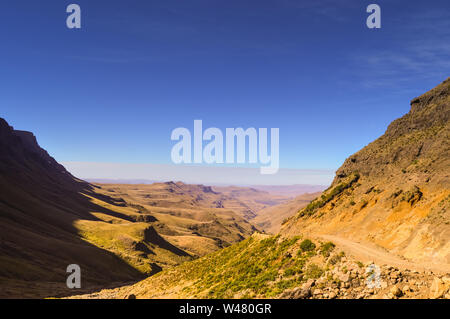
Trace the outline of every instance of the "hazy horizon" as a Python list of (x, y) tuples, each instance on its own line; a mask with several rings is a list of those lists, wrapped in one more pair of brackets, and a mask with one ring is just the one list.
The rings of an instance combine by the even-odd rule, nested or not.
[(215, 166), (156, 164), (137, 164), (115, 163), (73, 162), (61, 162), (71, 174), (79, 178), (93, 180), (97, 179), (118, 180), (130, 180), (167, 181), (180, 181), (190, 184), (202, 184), (243, 185), (277, 186), (302, 185), (328, 186), (333, 181), (335, 170), (293, 169), (289, 169), (281, 168), (277, 174), (271, 175), (261, 175), (258, 168), (229, 167)]

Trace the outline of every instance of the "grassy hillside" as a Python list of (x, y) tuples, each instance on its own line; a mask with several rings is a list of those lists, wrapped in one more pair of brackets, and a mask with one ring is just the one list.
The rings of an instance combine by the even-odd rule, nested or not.
[(135, 285), (101, 293), (102, 298), (114, 297), (123, 298), (132, 293), (140, 298), (266, 298), (279, 296), (287, 289), (295, 287), (305, 283), (310, 279), (316, 279), (322, 276), (326, 268), (322, 268), (325, 259), (329, 258), (335, 246), (331, 243), (315, 244), (309, 240), (298, 237), (283, 239), (279, 236), (272, 236), (260, 234), (255, 234), (248, 239), (194, 261), (189, 262), (151, 277)]

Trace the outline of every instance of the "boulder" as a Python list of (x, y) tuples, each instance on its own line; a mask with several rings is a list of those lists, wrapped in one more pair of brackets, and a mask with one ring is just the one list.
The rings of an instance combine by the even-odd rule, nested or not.
[(337, 297), (336, 293), (332, 292), (331, 291), (328, 295), (328, 298), (331, 299), (335, 299)]
[(396, 285), (394, 285), (390, 290), (390, 292), (393, 296), (397, 297), (401, 297), (403, 294), (400, 288)]
[(339, 280), (345, 283), (346, 283), (350, 281), (350, 275), (348, 273), (344, 274), (345, 273), (342, 273), (338, 274), (338, 276)]

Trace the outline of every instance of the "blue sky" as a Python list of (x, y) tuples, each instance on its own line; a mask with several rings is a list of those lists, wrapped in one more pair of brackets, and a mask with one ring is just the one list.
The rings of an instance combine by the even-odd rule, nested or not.
[[(16, 0), (2, 3), (0, 7), (0, 115), (16, 128), (33, 131), (44, 148), (60, 162), (104, 162), (170, 164), (171, 132), (176, 127), (192, 128), (194, 119), (202, 119), (204, 127), (276, 127), (280, 128), (280, 166), (286, 168), (311, 169), (337, 169), (348, 156), (383, 134), (389, 122), (408, 112), (410, 100), (438, 84), (450, 75), (450, 4), (448, 0), (415, 1), (397, 0), (381, 1), (341, 0), (337, 1), (265, 0), (253, 1), (169, 0), (159, 1), (115, 0), (29, 1)], [(65, 24), (65, 7), (75, 2), (82, 7), (82, 30), (68, 30)], [(382, 12), (382, 29), (371, 30), (366, 27), (366, 6), (371, 3), (380, 4)]]

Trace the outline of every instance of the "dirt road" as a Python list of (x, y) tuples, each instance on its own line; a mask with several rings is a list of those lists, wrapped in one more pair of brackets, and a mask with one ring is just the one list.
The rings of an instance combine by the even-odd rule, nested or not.
[(320, 238), (334, 243), (346, 253), (347, 255), (364, 262), (372, 261), (376, 264), (382, 265), (385, 264), (391, 266), (397, 267), (400, 269), (406, 269), (420, 271), (432, 271), (437, 273), (450, 274), (450, 264), (419, 263), (410, 261), (402, 257), (395, 255), (380, 247), (371, 244), (355, 242), (345, 238), (331, 235), (320, 235)]

